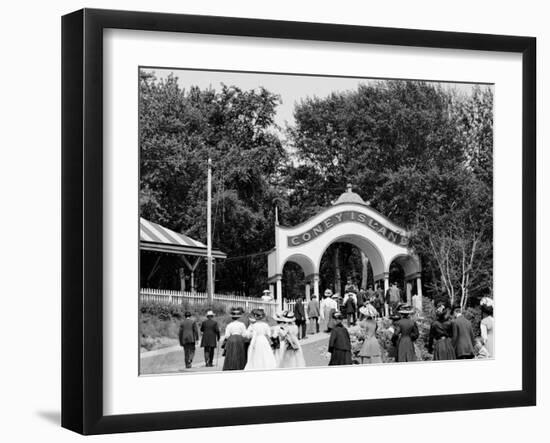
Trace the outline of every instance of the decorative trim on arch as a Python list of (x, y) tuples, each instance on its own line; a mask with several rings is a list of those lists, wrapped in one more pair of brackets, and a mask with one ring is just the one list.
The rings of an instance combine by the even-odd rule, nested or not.
[(312, 282), (315, 278), (315, 277), (319, 278), (319, 273), (313, 273), (305, 276), (305, 282)]
[(389, 272), (383, 272), (383, 273), (373, 276), (373, 280), (376, 281), (383, 280), (387, 278), (389, 278)]
[(276, 274), (273, 276), (269, 276), (267, 280), (268, 284), (276, 283), (276, 281), (282, 279), (282, 274)]

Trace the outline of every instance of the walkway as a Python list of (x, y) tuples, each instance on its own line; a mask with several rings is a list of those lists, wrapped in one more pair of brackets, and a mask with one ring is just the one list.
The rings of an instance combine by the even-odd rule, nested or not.
[[(216, 355), (214, 361), (214, 367), (205, 367), (203, 349), (199, 347), (197, 348), (192, 368), (188, 369), (185, 368), (183, 349), (179, 346), (173, 346), (165, 348), (142, 353), (140, 357), (140, 375), (157, 374), (163, 374), (185, 372), (210, 372), (222, 370), (224, 357)], [(328, 365), (328, 360), (325, 356), (329, 335), (325, 333), (317, 333), (309, 336), (301, 342), (307, 367), (316, 366), (324, 366)]]

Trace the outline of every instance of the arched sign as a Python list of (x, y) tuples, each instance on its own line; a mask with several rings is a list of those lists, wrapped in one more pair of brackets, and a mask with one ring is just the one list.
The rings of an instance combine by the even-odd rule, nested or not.
[(311, 228), (297, 235), (288, 236), (288, 246), (292, 247), (301, 245), (315, 239), (326, 232), (333, 227), (341, 223), (352, 222), (363, 224), (371, 229), (375, 232), (389, 241), (402, 246), (407, 246), (409, 242), (408, 237), (402, 233), (397, 232), (387, 225), (387, 223), (377, 221), (376, 219), (362, 212), (355, 210), (349, 211), (342, 211), (327, 217)]
[(394, 260), (403, 267), (406, 282), (417, 279), (419, 295), (420, 293), (420, 263), (418, 258), (409, 248), (410, 234), (404, 229), (395, 224), (372, 208), (357, 194), (349, 188), (332, 205), (305, 222), (293, 227), (284, 227), (276, 223), (275, 230), (275, 248), (268, 254), (268, 279), (272, 293), (279, 298), (282, 291), (281, 279), (285, 263), (292, 261), (301, 266), (307, 279), (306, 288), (309, 288), (309, 281), (313, 283), (314, 294), (319, 295), (319, 272), (322, 256), (330, 245), (336, 242), (348, 242), (359, 248), (368, 258), (374, 274), (375, 281), (382, 281), (385, 288), (389, 286), (389, 267)]

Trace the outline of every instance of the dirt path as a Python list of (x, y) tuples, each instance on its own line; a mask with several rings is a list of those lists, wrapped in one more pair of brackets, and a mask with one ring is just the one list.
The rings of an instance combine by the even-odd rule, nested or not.
[[(174, 346), (166, 348), (142, 353), (140, 360), (140, 374), (143, 375), (194, 372), (213, 372), (222, 370), (224, 357), (216, 355), (214, 359), (214, 367), (205, 367), (204, 352), (202, 348), (198, 347), (195, 354), (192, 368), (186, 369), (184, 359), (184, 352), (180, 346)], [(328, 341), (328, 334), (324, 333), (320, 333), (309, 336), (301, 342), (307, 366), (326, 366), (329, 360), (324, 356)]]

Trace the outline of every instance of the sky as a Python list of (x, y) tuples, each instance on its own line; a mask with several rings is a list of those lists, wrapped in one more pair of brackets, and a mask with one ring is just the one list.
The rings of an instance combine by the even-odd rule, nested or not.
[[(214, 71), (175, 69), (147, 68), (147, 72), (154, 72), (158, 79), (166, 78), (172, 72), (178, 79), (178, 84), (187, 90), (192, 86), (197, 86), (202, 89), (211, 87), (216, 90), (221, 89), (221, 83), (231, 86), (236, 86), (244, 90), (257, 89), (262, 86), (271, 92), (280, 95), (282, 103), (277, 107), (275, 119), (276, 124), (284, 130), (286, 122), (291, 125), (294, 123), (293, 115), (294, 105), (304, 98), (316, 96), (322, 98), (327, 96), (336, 91), (341, 92), (356, 90), (359, 84), (376, 81), (368, 78), (351, 78), (295, 75)], [(472, 90), (475, 84), (461, 83), (447, 83), (433, 82), (447, 88), (453, 88), (468, 95)]]

